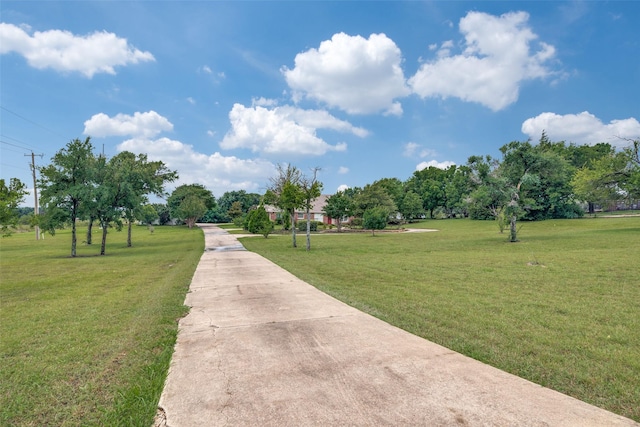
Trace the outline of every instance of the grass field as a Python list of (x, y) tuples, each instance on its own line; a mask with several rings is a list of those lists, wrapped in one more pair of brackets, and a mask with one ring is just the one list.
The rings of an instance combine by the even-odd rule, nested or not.
[[(175, 344), (178, 319), (185, 314), (184, 297), (204, 247), (202, 232), (181, 227), (156, 227), (153, 235), (144, 227), (133, 227), (133, 247), (126, 248), (126, 231), (109, 233), (106, 256), (98, 256), (101, 230), (95, 230), (94, 245), (78, 245), (78, 258), (70, 258), (70, 231), (63, 231), (36, 242), (33, 233), (16, 234), (0, 240), (0, 315), (0, 426), (151, 426)], [(81, 242), (87, 229), (80, 229)]]
[(439, 229), (429, 233), (413, 233), (313, 235), (311, 252), (306, 252), (303, 244), (297, 249), (290, 248), (290, 239), (280, 236), (240, 239), (246, 247), (274, 261), (305, 281), (349, 304), (408, 331), (509, 372), (640, 422), (640, 217), (548, 221), (521, 224), (518, 243), (508, 243), (506, 234), (500, 235), (494, 222), (459, 220), (426, 221), (412, 226)]

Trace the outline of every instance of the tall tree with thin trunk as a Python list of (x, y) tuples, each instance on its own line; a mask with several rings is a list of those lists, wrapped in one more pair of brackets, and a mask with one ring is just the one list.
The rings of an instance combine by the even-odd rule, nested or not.
[(80, 218), (82, 204), (90, 199), (90, 191), (93, 178), (93, 165), (94, 157), (93, 148), (89, 136), (83, 141), (76, 139), (71, 141), (62, 149), (55, 154), (50, 165), (39, 168), (40, 175), (39, 184), (41, 205), (46, 213), (40, 225), (54, 235), (55, 229), (67, 224), (71, 224), (72, 230), (71, 256), (75, 257), (77, 253), (76, 221)]
[(306, 216), (306, 250), (310, 251), (311, 246), (310, 239), (310, 226), (311, 222), (310, 211), (314, 201), (321, 195), (323, 184), (317, 180), (317, 174), (320, 169), (319, 167), (312, 168), (312, 176), (303, 176), (300, 181), (300, 188), (303, 194), (303, 204)]
[(270, 185), (265, 196), (265, 203), (272, 204), (279, 208), (289, 216), (292, 235), (292, 243), (293, 247), (297, 247), (296, 236), (296, 210), (303, 206), (304, 194), (301, 189), (300, 184), (302, 177), (300, 170), (289, 164), (285, 166), (278, 164), (277, 169), (278, 174), (270, 179)]

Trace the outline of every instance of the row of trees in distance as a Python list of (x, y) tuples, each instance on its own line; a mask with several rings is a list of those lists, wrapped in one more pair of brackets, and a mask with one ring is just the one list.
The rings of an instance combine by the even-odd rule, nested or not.
[[(538, 143), (513, 141), (501, 147), (502, 159), (485, 156), (471, 156), (466, 164), (442, 169), (431, 167), (415, 172), (404, 182), (396, 178), (383, 178), (361, 188), (351, 188), (329, 196), (324, 211), (326, 215), (336, 220), (340, 232), (342, 218), (351, 218), (351, 224), (373, 230), (384, 228), (389, 222), (410, 221), (440, 212), (449, 217), (470, 217), (474, 219), (497, 219), (501, 230), (509, 228), (511, 241), (517, 241), (516, 221), (579, 217), (584, 214), (583, 205), (592, 213), (596, 204), (640, 199), (640, 177), (639, 140), (629, 140), (627, 148), (617, 151), (609, 144), (579, 145), (551, 142), (544, 132)], [(235, 222), (266, 236), (273, 228), (264, 209), (265, 204), (274, 205), (289, 217), (284, 227), (292, 229), (292, 246), (296, 246), (296, 212), (303, 209), (307, 212), (307, 250), (309, 246), (310, 208), (322, 191), (322, 183), (317, 179), (318, 167), (307, 176), (293, 165), (278, 165), (276, 175), (271, 178), (265, 194), (248, 193), (242, 190), (227, 192), (217, 199), (201, 184), (182, 185), (175, 189), (164, 204), (148, 204), (148, 195), (165, 197), (164, 186), (178, 177), (176, 172), (168, 170), (162, 161), (149, 162), (146, 155), (123, 152), (110, 159), (95, 154), (89, 138), (84, 141), (74, 140), (54, 156), (50, 165), (40, 168), (41, 203), (45, 213), (39, 218), (40, 226), (53, 233), (57, 227), (72, 226), (72, 257), (76, 252), (75, 222), (80, 218), (88, 221), (87, 243), (91, 244), (91, 227), (95, 221), (103, 228), (101, 254), (105, 252), (106, 234), (109, 227), (121, 228), (124, 220), (129, 224), (129, 244), (131, 223), (135, 220), (164, 223), (181, 220), (191, 227), (197, 222)], [(24, 184), (13, 178), (8, 185), (0, 181), (0, 219), (4, 231), (16, 221), (16, 207), (26, 192)]]

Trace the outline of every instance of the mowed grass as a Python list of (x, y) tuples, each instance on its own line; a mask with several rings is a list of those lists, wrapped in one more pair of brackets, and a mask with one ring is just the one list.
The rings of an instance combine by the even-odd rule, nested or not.
[[(66, 230), (37, 242), (33, 233), (17, 234), (0, 240), (0, 314), (0, 426), (151, 426), (172, 354), (177, 332), (177, 322), (187, 311), (183, 304), (188, 287), (204, 247), (203, 232), (179, 227), (156, 227), (153, 235), (145, 227), (133, 227), (133, 247), (126, 248), (126, 232), (109, 231), (106, 256), (98, 256), (101, 230), (96, 230), (92, 246), (78, 244), (78, 258), (70, 258), (70, 231)], [(79, 229), (79, 242), (85, 239), (86, 229)]]
[(499, 234), (495, 222), (460, 220), (427, 221), (413, 226), (440, 230), (428, 233), (394, 233), (313, 235), (311, 252), (306, 252), (304, 243), (294, 250), (286, 237), (246, 238), (241, 240), (245, 247), (272, 260), (299, 277), (340, 300), (410, 332), (524, 378), (640, 422), (640, 217), (545, 221), (521, 224), (518, 243), (507, 243), (507, 234)]

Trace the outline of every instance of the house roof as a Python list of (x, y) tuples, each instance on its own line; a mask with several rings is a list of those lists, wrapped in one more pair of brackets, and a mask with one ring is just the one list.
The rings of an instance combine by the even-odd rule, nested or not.
[[(326, 194), (325, 195), (321, 195), (313, 201), (310, 211), (310, 213), (323, 213), (324, 207), (325, 207), (327, 198), (331, 196)], [(272, 205), (264, 205), (266, 211), (270, 213), (271, 212), (280, 212), (282, 210)], [(304, 212), (304, 209), (299, 209), (295, 212)]]

